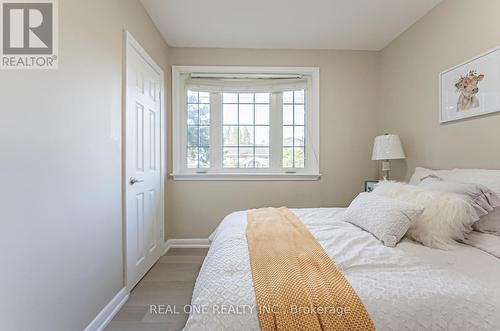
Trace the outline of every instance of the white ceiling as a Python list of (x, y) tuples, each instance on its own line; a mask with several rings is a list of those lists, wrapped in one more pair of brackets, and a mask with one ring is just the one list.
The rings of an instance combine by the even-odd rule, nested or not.
[(380, 50), (439, 3), (442, 0), (140, 0), (170, 46), (183, 47), (261, 48), (324, 49)]

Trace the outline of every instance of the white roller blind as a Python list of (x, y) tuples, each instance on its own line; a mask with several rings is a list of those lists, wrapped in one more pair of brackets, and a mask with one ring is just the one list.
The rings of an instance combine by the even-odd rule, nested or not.
[(238, 79), (226, 78), (192, 78), (188, 76), (185, 79), (185, 83), (186, 89), (194, 91), (217, 92), (280, 92), (301, 89), (306, 89), (308, 84), (308, 78), (253, 78)]

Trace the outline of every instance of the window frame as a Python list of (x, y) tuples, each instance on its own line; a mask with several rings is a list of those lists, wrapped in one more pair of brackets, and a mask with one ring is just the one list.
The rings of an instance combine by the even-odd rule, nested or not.
[[(171, 176), (176, 180), (313, 180), (320, 179), (319, 163), (319, 68), (315, 67), (252, 67), (230, 66), (172, 66), (172, 105), (173, 127), (173, 172)], [(270, 165), (270, 168), (223, 168), (221, 163), (222, 157), (222, 105), (221, 94), (211, 93), (210, 122), (210, 164), (211, 168), (187, 168), (185, 163), (187, 150), (186, 124), (187, 116), (187, 100), (186, 95), (188, 88), (184, 83), (183, 77), (192, 74), (239, 75), (300, 75), (307, 79), (307, 86), (305, 90), (306, 105), (305, 109), (306, 115), (305, 129), (312, 131), (307, 135), (306, 144), (306, 164), (305, 168), (283, 168)], [(270, 152), (275, 151), (274, 158), (282, 159), (282, 112), (272, 111), (282, 102), (280, 93), (271, 93), (270, 126), (274, 123), (280, 123), (277, 128), (270, 129)], [(277, 150), (279, 155), (275, 156)]]

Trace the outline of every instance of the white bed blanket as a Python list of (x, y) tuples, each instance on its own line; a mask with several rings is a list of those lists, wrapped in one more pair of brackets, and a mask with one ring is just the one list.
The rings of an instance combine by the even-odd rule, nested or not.
[(464, 241), (465, 244), (475, 247), (491, 254), (496, 257), (500, 258), (500, 236), (485, 233), (481, 233), (476, 231), (473, 231), (467, 235)]
[[(406, 239), (393, 248), (386, 247), (369, 233), (341, 220), (343, 209), (292, 209), (326, 251), (351, 284), (361, 299), (379, 331), (384, 330), (402, 331), (407, 330), (500, 330), (500, 259), (470, 246), (462, 245), (451, 251), (431, 249)], [(224, 219), (215, 233), (211, 247), (202, 267), (194, 289), (191, 312), (184, 330), (259, 330), (259, 325), (245, 233), (246, 229), (246, 211), (232, 213)]]

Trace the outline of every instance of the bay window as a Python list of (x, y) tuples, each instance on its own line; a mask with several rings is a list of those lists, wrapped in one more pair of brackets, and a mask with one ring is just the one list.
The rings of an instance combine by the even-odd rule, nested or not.
[(196, 67), (174, 66), (172, 70), (173, 96), (173, 151), (174, 179), (195, 180), (313, 180), (319, 178), (319, 72), (318, 68), (248, 67)]

